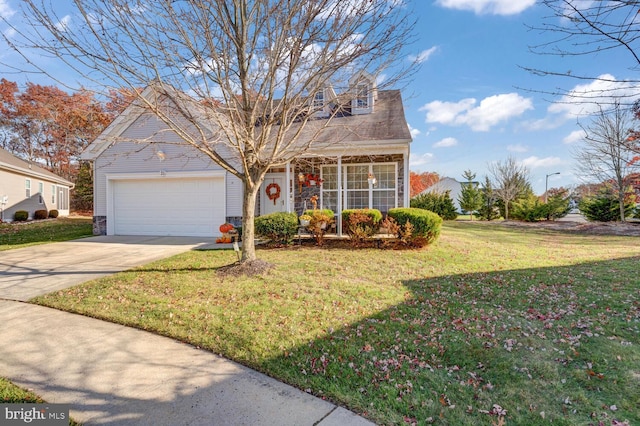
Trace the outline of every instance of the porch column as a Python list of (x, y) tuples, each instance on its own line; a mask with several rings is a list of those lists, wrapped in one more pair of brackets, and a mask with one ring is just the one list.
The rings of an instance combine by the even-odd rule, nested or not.
[(342, 226), (343, 194), (342, 166), (342, 158), (340, 154), (337, 158), (337, 208), (338, 212), (337, 221), (337, 234), (340, 238), (342, 235)]
[(402, 206), (406, 208), (410, 206), (410, 180), (409, 161), (410, 153), (408, 151), (404, 153), (404, 183), (403, 187), (404, 193), (404, 206)]
[(292, 211), (291, 206), (291, 196), (295, 191), (295, 189), (292, 193), (290, 183), (291, 181), (291, 163), (287, 162), (285, 166), (285, 208), (286, 212), (290, 213)]

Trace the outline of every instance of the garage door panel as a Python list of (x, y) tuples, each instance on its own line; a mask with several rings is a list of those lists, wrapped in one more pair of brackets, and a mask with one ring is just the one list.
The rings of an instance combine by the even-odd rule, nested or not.
[(225, 199), (223, 178), (198, 178), (127, 180), (112, 181), (113, 197), (114, 234), (119, 235), (164, 235), (187, 236), (211, 236), (219, 235), (218, 226), (225, 221)]

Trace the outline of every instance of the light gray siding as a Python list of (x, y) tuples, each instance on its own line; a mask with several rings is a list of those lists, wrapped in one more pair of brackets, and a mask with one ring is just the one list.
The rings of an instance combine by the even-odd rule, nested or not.
[[(174, 132), (166, 131), (166, 127), (153, 116), (147, 115), (139, 118), (108, 148), (95, 160), (94, 193), (94, 216), (107, 216), (107, 175), (117, 173), (155, 173), (162, 175), (170, 176), (174, 173), (208, 171), (221, 171), (221, 167), (195, 148), (188, 145), (181, 141)], [(235, 215), (240, 199), (240, 212), (242, 199), (241, 192), (241, 182), (227, 173), (227, 196), (226, 203), (228, 207), (227, 216)]]
[(235, 176), (227, 173), (226, 182), (227, 217), (242, 217), (243, 190), (243, 185), (241, 180)]
[[(33, 218), (33, 213), (37, 210), (58, 210), (61, 216), (69, 215), (68, 205), (59, 205), (59, 189), (64, 188), (66, 194), (68, 194), (68, 189), (42, 178), (0, 170), (0, 197), (7, 196), (9, 201), (4, 207), (2, 217), (4, 221), (12, 221), (14, 213), (19, 210), (24, 210), (29, 212), (29, 218)], [(31, 184), (30, 197), (27, 197), (26, 184), (28, 178)], [(39, 193), (41, 183), (42, 185), (42, 194)]]

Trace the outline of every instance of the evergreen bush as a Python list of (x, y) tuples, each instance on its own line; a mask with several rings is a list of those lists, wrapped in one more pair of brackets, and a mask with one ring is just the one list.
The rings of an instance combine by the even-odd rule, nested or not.
[(450, 191), (446, 191), (442, 193), (433, 193), (431, 192), (419, 194), (410, 201), (410, 207), (427, 210), (435, 213), (445, 220), (454, 220), (458, 218), (458, 213), (454, 204), (450, 196)]
[(432, 243), (437, 239), (440, 234), (443, 218), (436, 213), (418, 208), (395, 208), (389, 210), (388, 216), (394, 219), (396, 223), (400, 226), (400, 233), (399, 237), (404, 240), (410, 245), (418, 247), (422, 247)]
[(48, 211), (43, 209), (39, 210), (36, 210), (34, 213), (34, 220), (42, 220), (48, 218)]
[(273, 213), (261, 216), (255, 218), (255, 231), (257, 235), (264, 237), (277, 244), (283, 244), (287, 245), (291, 243), (297, 233), (298, 227), (298, 218), (295, 213), (279, 212)]
[(26, 221), (28, 218), (29, 214), (28, 212), (23, 210), (19, 210), (14, 213), (14, 221)]

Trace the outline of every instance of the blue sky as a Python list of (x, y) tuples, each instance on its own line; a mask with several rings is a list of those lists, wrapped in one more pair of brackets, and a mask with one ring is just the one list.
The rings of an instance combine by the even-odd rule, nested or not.
[[(634, 78), (630, 60), (622, 51), (615, 51), (587, 57), (566, 57), (535, 55), (528, 48), (550, 40), (554, 35), (527, 28), (541, 26), (549, 10), (532, 0), (402, 0), (415, 10), (417, 21), (417, 41), (406, 49), (407, 60), (421, 58), (422, 66), (413, 79), (402, 88), (405, 101), (405, 114), (413, 134), (411, 169), (418, 172), (431, 171), (461, 180), (463, 171), (471, 169), (480, 181), (487, 174), (487, 164), (512, 156), (528, 167), (533, 188), (538, 194), (544, 191), (546, 174), (561, 172), (549, 177), (549, 187), (578, 185), (581, 181), (575, 176), (571, 151), (580, 145), (582, 133), (577, 123), (588, 124), (589, 118), (584, 114), (595, 111), (593, 105), (577, 104), (570, 98), (555, 97), (541, 92), (585, 90), (601, 87), (628, 92), (630, 84), (624, 81)], [(557, 77), (540, 77), (521, 68), (526, 67), (563, 72), (570, 71), (574, 75), (608, 76), (608, 83)], [(53, 84), (39, 76), (10, 74), (5, 67), (0, 67), (0, 76), (19, 83), (28, 80), (43, 84)], [(10, 21), (17, 19), (18, 0), (0, 0), (0, 14)], [(20, 58), (5, 51), (0, 53), (0, 62), (19, 62)], [(81, 77), (59, 73), (70, 81), (76, 81)], [(587, 0), (579, 0), (586, 5), (592, 3)]]
[[(487, 173), (487, 163), (512, 156), (526, 165), (535, 191), (540, 194), (545, 191), (545, 175), (557, 172), (561, 174), (549, 176), (549, 187), (570, 186), (582, 183), (575, 174), (571, 152), (579, 146), (583, 133), (577, 122), (588, 125), (590, 119), (584, 114), (594, 112), (594, 105), (579, 104), (567, 97), (555, 97), (539, 92), (554, 92), (558, 87), (568, 91), (605, 87), (627, 92), (630, 85), (623, 80), (634, 78), (629, 58), (621, 51), (587, 57), (571, 57), (545, 56), (531, 53), (529, 47), (553, 39), (554, 35), (528, 29), (541, 26), (550, 11), (533, 0), (416, 0), (414, 5), (418, 14), (419, 41), (413, 47), (425, 57), (421, 70), (405, 92), (405, 113), (413, 132), (411, 169), (415, 171), (432, 171), (461, 180), (464, 170), (471, 169), (481, 178)], [(609, 74), (616, 82), (608, 83), (557, 77), (541, 77), (525, 71), (522, 67), (597, 76)]]

